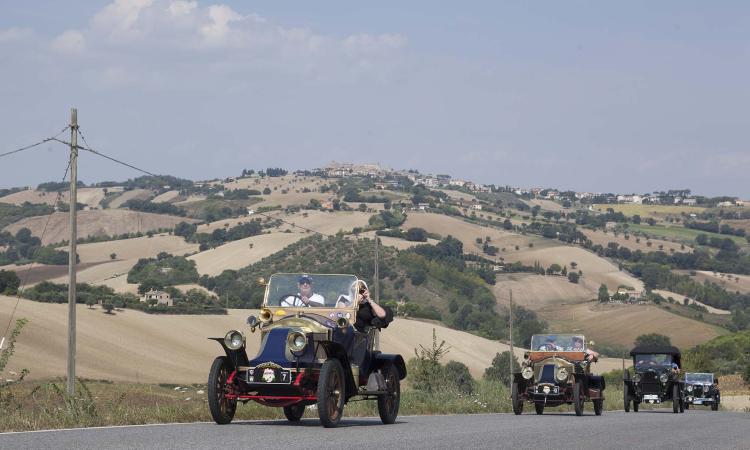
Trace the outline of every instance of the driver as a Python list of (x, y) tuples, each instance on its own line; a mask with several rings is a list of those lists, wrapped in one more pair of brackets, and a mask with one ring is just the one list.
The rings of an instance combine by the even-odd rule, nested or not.
[(299, 294), (287, 296), (280, 302), (280, 306), (291, 307), (321, 307), (325, 305), (325, 298), (319, 294), (313, 292), (313, 280), (310, 275), (304, 274), (298, 280)]
[(563, 348), (556, 344), (556, 336), (551, 335), (547, 337), (546, 342), (539, 347), (540, 352), (541, 351), (561, 351), (564, 349)]

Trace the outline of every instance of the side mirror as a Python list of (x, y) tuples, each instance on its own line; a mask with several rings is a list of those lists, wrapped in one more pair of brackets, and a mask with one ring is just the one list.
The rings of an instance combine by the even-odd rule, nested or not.
[(268, 283), (267, 282), (263, 277), (259, 277), (256, 281), (256, 284), (260, 286), (267, 286)]
[(588, 345), (590, 346), (594, 346), (595, 344), (596, 343), (592, 340), (590, 341), (589, 341)]

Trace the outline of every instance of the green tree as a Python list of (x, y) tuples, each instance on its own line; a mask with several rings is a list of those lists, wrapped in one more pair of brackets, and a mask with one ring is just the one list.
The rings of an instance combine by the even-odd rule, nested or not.
[(474, 381), (469, 371), (469, 368), (463, 363), (451, 360), (445, 366), (443, 370), (444, 374), (444, 380), (451, 385), (457, 387), (460, 392), (467, 394), (473, 393), (473, 383)]
[(110, 259), (113, 260), (115, 260), (117, 257), (116, 253), (111, 253), (110, 255)]
[[(510, 351), (506, 351), (501, 353), (497, 353), (493, 359), (490, 367), (486, 368), (484, 374), (484, 379), (497, 380), (502, 382), (503, 384), (508, 385), (510, 381), (510, 375), (509, 371), (510, 365)], [(513, 363), (513, 372), (520, 371), (520, 365), (515, 355), (512, 359)]]
[(569, 272), (568, 274), (568, 278), (569, 282), (576, 284), (579, 282), (580, 276), (577, 272)]
[(9, 295), (15, 295), (19, 286), (20, 286), (20, 281), (15, 271), (0, 270), (0, 292)]
[(427, 233), (424, 229), (420, 228), (409, 228), (405, 235), (406, 240), (410, 241), (423, 242), (427, 242)]
[(92, 309), (95, 304), (96, 306), (96, 300), (93, 296), (89, 296), (86, 300), (86, 305), (90, 308), (88, 309)]
[(111, 315), (114, 308), (114, 306), (111, 300), (106, 300), (103, 305), (103, 307), (106, 313)]
[(607, 286), (605, 284), (601, 284), (599, 289), (598, 292), (598, 301), (603, 303), (609, 301), (609, 294)]
[(634, 345), (637, 346), (643, 345), (666, 346), (671, 346), (671, 339), (667, 336), (661, 334), (655, 333), (646, 334), (640, 335), (635, 339)]
[(271, 194), (271, 189), (267, 187), (265, 188), (264, 188), (262, 192), (264, 195), (268, 195)]
[(536, 205), (531, 208), (532, 217), (535, 220), (538, 215), (541, 208), (539, 205)]

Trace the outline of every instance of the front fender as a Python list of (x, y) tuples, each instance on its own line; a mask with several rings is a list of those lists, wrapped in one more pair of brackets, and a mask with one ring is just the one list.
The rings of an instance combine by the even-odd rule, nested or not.
[(357, 390), (348, 356), (343, 346), (336, 342), (328, 341), (320, 342), (320, 344), (325, 350), (327, 358), (335, 358), (339, 360), (345, 372), (346, 384), (346, 396), (347, 400), (351, 397), (357, 394)]
[(406, 367), (403, 359), (401, 355), (395, 354), (384, 354), (379, 352), (374, 355), (373, 366), (373, 371), (378, 370), (385, 366), (389, 364), (393, 364), (397, 369), (399, 373), (399, 377), (402, 381), (406, 377), (407, 373)]
[(209, 340), (213, 340), (217, 342), (221, 345), (230, 361), (233, 365), (233, 369), (239, 366), (248, 366), (249, 362), (248, 357), (246, 351), (246, 347), (243, 345), (240, 349), (236, 350), (232, 350), (227, 347), (224, 342), (224, 338), (208, 338)]

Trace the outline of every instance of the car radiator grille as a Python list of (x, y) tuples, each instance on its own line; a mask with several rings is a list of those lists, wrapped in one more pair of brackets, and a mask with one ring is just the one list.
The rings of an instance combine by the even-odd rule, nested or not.
[(693, 391), (693, 395), (698, 397), (702, 397), (703, 395), (703, 387), (701, 386), (694, 386)]

